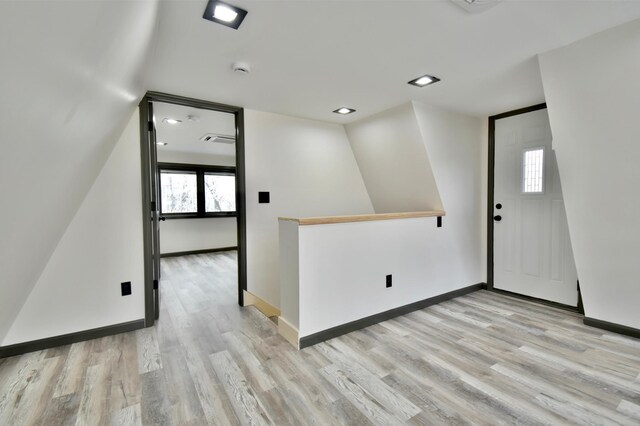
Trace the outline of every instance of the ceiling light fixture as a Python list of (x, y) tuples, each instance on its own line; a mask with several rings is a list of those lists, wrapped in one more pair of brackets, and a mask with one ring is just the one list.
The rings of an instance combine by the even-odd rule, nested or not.
[(163, 123), (172, 124), (178, 124), (182, 122), (182, 120), (171, 118), (165, 118), (161, 121), (163, 121)]
[(440, 79), (436, 77), (429, 75), (424, 75), (408, 82), (408, 84), (413, 85), (419, 87), (423, 87), (437, 82), (441, 80)]
[(239, 14), (225, 5), (219, 4), (215, 7), (213, 16), (218, 19), (228, 23), (234, 21)]
[(345, 115), (350, 114), (356, 111), (357, 110), (350, 108), (346, 107), (342, 107), (333, 111), (333, 112), (338, 114)]
[(238, 29), (248, 12), (245, 10), (231, 5), (218, 0), (209, 0), (204, 13), (203, 18), (234, 29)]

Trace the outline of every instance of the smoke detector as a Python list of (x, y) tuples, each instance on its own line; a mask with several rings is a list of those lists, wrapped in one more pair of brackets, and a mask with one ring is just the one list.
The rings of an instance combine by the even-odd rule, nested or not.
[(483, 12), (497, 5), (502, 0), (450, 0), (454, 3), (459, 6), (463, 9), (470, 13), (475, 14)]
[(206, 142), (232, 144), (235, 142), (235, 137), (231, 135), (225, 135), (212, 133), (208, 133), (206, 134), (200, 138), (201, 141)]
[(244, 62), (236, 62), (232, 64), (232, 68), (234, 72), (238, 74), (245, 75), (250, 73), (250, 65)]

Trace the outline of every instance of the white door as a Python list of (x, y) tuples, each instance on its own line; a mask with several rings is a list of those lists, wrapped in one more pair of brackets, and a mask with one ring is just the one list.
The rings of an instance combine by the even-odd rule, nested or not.
[(494, 288), (568, 305), (578, 306), (577, 275), (570, 240), (557, 164), (551, 142), (551, 132), (546, 109), (495, 120), (494, 219)]

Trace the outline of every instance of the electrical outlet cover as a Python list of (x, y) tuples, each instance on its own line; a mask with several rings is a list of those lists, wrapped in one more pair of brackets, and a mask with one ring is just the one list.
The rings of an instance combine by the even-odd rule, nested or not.
[(131, 283), (132, 282), (122, 282), (121, 285), (121, 290), (122, 296), (132, 295), (130, 294), (132, 294)]

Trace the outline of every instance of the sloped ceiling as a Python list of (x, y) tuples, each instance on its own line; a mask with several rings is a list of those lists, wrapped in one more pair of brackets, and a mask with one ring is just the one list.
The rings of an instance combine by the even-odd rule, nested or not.
[[(132, 112), (145, 90), (143, 66), (152, 45), (158, 5), (155, 1), (140, 2), (106, 1), (1, 1), (0, 6), (0, 56), (2, 73), (0, 80), (0, 129), (2, 153), (0, 157), (0, 193), (2, 201), (0, 214), (0, 341), (23, 304), (59, 240), (106, 160)], [(106, 217), (95, 217), (95, 226), (99, 227)]]
[[(544, 97), (536, 55), (567, 44), (597, 32), (640, 17), (640, 1), (504, 1), (482, 14), (469, 14), (449, 0), (411, 1), (291, 1), (227, 0), (232, 4), (245, 8), (249, 13), (238, 31), (202, 19), (206, 1), (162, 1), (159, 25), (159, 48), (150, 75), (149, 86), (155, 90), (213, 100), (254, 109), (325, 121), (349, 123), (413, 100), (455, 111), (482, 117), (541, 102)], [(418, 88), (405, 84), (410, 80), (427, 72), (440, 77), (442, 81), (430, 87)], [(247, 61), (253, 69), (248, 76), (234, 74), (230, 66), (236, 61)], [(330, 112), (341, 106), (352, 106), (358, 112), (343, 117)]]
[[(640, 17), (640, 2), (560, 1), (505, 1), (485, 13), (471, 16), (447, 0), (346, 2), (328, 1), (231, 1), (250, 12), (242, 27), (237, 31), (201, 19), (206, 1), (111, 1), (0, 1), (0, 200), (0, 339), (3, 337), (103, 165), (143, 93), (148, 89), (238, 105), (254, 109), (338, 123), (348, 123), (412, 100), (482, 117), (544, 100), (535, 55)], [(432, 73), (443, 79), (436, 86), (420, 89), (406, 85), (407, 81), (424, 73)], [(245, 60), (252, 66), (252, 73), (241, 78), (230, 70), (232, 61)], [(359, 110), (345, 118), (329, 112), (343, 104)], [(143, 63), (153, 57), (152, 68), (147, 73)], [(108, 218), (96, 217), (96, 226)]]
[(640, 170), (637, 163), (640, 156), (638, 114), (640, 107), (640, 81), (637, 76), (640, 69), (640, 19), (542, 55), (540, 61), (547, 99), (550, 123), (554, 138), (553, 147), (556, 152), (570, 232), (586, 316), (593, 318), (640, 329), (639, 298), (640, 221), (638, 215), (640, 208)]

